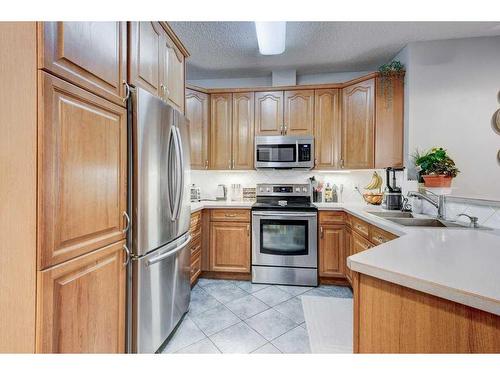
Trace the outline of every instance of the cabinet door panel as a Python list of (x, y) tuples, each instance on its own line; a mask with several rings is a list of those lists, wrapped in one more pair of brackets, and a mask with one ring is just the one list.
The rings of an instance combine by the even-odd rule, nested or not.
[(222, 222), (212, 222), (210, 225), (211, 230), (210, 235), (210, 271), (233, 272), (250, 272), (250, 223)]
[(256, 135), (279, 135), (282, 133), (283, 119), (283, 91), (277, 91), (273, 92), (255, 92), (255, 128)]
[(164, 59), (162, 55), (163, 51), (162, 45), (164, 32), (162, 28), (158, 22), (130, 22), (130, 56), (131, 60), (129, 66), (129, 82), (135, 86), (139, 86), (158, 96), (162, 95), (160, 87), (161, 69)]
[(342, 126), (342, 156), (344, 164), (344, 168), (360, 169), (369, 168), (373, 168), (374, 164), (374, 82), (374, 78), (343, 89)]
[(215, 94), (211, 95), (211, 114), (210, 137), (210, 168), (220, 170), (231, 169), (232, 152), (231, 147), (232, 110), (232, 94)]
[(376, 129), (375, 134), (375, 168), (398, 167), (403, 167), (404, 111), (404, 77), (395, 77), (384, 79), (378, 77), (376, 80), (376, 118), (375, 125)]
[(340, 226), (320, 225), (320, 264), (319, 275), (325, 277), (343, 277), (344, 264), (343, 260), (344, 256), (345, 238), (345, 231), (344, 226)]
[(324, 89), (322, 90), (315, 90), (315, 98), (314, 102), (315, 108), (314, 125), (315, 147), (315, 167), (318, 169), (336, 169), (340, 168), (341, 149), (341, 132), (340, 90), (336, 89)]
[(284, 125), (285, 135), (313, 135), (314, 104), (314, 90), (296, 90), (294, 91), (285, 91)]
[(232, 140), (233, 151), (232, 162), (232, 169), (242, 169), (244, 170), (253, 169), (254, 162), (254, 93), (233, 93)]
[(126, 22), (42, 22), (39, 27), (41, 50), (40, 67), (68, 80), (77, 85), (118, 104), (123, 106), (124, 88), (124, 83), (126, 79), (127, 47)]
[(39, 98), (40, 117), (39, 136), (39, 162), (38, 257), (38, 267), (42, 269), (115, 242), (125, 237), (122, 231), (124, 226), (123, 213), (126, 208), (126, 164), (127, 156), (126, 125), (126, 110), (92, 94), (45, 73), (40, 73), (41, 94)]
[(374, 246), (366, 239), (361, 236), (361, 235), (354, 231), (352, 231), (352, 245), (351, 243), (352, 249), (352, 254), (355, 254), (366, 250)]
[(125, 241), (121, 241), (104, 248), (69, 261), (46, 270), (38, 272), (37, 285), (38, 297), (37, 306), (37, 353), (123, 353), (125, 349), (125, 284), (126, 268), (123, 264), (125, 259), (123, 248)]
[(164, 70), (167, 76), (163, 78), (163, 83), (166, 88), (165, 90), (166, 98), (172, 105), (176, 107), (182, 112), (184, 111), (184, 56), (176, 48), (171, 40), (165, 35), (166, 40), (165, 49), (165, 65)]
[(187, 90), (186, 101), (186, 116), (190, 122), (190, 144), (191, 168), (199, 170), (200, 169), (208, 169), (209, 119), (209, 98), (207, 94), (202, 93), (191, 90)]

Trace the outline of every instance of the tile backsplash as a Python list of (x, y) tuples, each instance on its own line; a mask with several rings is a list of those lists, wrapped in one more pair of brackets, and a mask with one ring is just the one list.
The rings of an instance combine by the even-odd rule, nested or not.
[[(216, 194), (217, 184), (226, 184), (229, 193), (231, 184), (240, 184), (244, 187), (254, 187), (259, 183), (308, 183), (311, 176), (315, 176), (317, 180), (338, 185), (343, 184), (342, 203), (365, 203), (354, 187), (358, 186), (363, 192), (363, 187), (367, 185), (370, 180), (374, 170), (342, 171), (327, 172), (286, 170), (252, 171), (202, 171), (192, 170), (191, 175), (191, 182), (201, 188), (201, 199), (213, 199)], [(494, 228), (500, 228), (500, 202), (490, 201), (483, 201), (472, 199), (448, 197), (446, 204), (446, 215), (449, 220), (469, 221), (466, 217), (457, 217), (462, 212), (479, 218), (479, 224)], [(403, 187), (404, 195), (408, 190), (418, 190), (416, 181), (407, 181), (405, 176), (398, 176), (398, 185)], [(433, 206), (422, 200), (420, 210), (416, 206), (417, 211), (434, 216), (436, 215), (436, 210)], [(385, 187), (385, 170), (376, 170), (384, 179)]]
[[(309, 183), (308, 177), (314, 176), (319, 181), (338, 185), (343, 184), (343, 188), (342, 201), (352, 203), (364, 203), (363, 199), (355, 189), (357, 185), (363, 192), (363, 187), (368, 184), (374, 171), (372, 170), (346, 171), (330, 172), (286, 170), (252, 171), (197, 171), (195, 170), (191, 172), (191, 182), (201, 188), (201, 199), (211, 199), (215, 197), (217, 184), (226, 184), (230, 192), (230, 184), (240, 184), (244, 187), (254, 187), (259, 183)], [(377, 170), (377, 172), (383, 176), (384, 171)]]

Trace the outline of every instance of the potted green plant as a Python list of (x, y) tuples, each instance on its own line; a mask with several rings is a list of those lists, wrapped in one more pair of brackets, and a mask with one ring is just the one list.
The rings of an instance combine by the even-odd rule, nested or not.
[(393, 81), (403, 79), (405, 72), (405, 67), (399, 60), (395, 60), (388, 63), (380, 66), (378, 70), (381, 84), (377, 85), (382, 95), (385, 99), (385, 104), (386, 108), (390, 108), (392, 104), (393, 96)]
[(454, 162), (447, 153), (446, 150), (440, 147), (441, 148), (433, 148), (425, 153), (421, 153), (417, 150), (414, 156), (416, 168), (422, 178), (423, 178), (425, 187), (450, 187), (453, 178), (456, 177), (459, 171)]

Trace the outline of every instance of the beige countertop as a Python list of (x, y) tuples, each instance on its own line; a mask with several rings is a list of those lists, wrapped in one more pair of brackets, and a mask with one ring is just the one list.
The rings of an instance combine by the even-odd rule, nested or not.
[[(349, 267), (354, 271), (381, 279), (495, 314), (500, 316), (500, 231), (442, 228), (405, 227), (369, 213), (384, 210), (379, 207), (362, 204), (338, 203), (317, 203), (318, 210), (342, 210), (360, 218), (376, 226), (399, 236), (399, 238), (349, 257), (347, 262)], [(207, 208), (250, 208), (254, 202), (206, 201), (192, 203), (192, 212)]]

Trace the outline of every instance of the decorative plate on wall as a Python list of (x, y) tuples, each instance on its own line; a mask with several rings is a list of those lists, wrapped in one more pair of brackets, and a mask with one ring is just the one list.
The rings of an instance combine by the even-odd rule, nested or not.
[(498, 109), (496, 115), (496, 119), (495, 124), (498, 132), (499, 131), (500, 133), (500, 109)]

